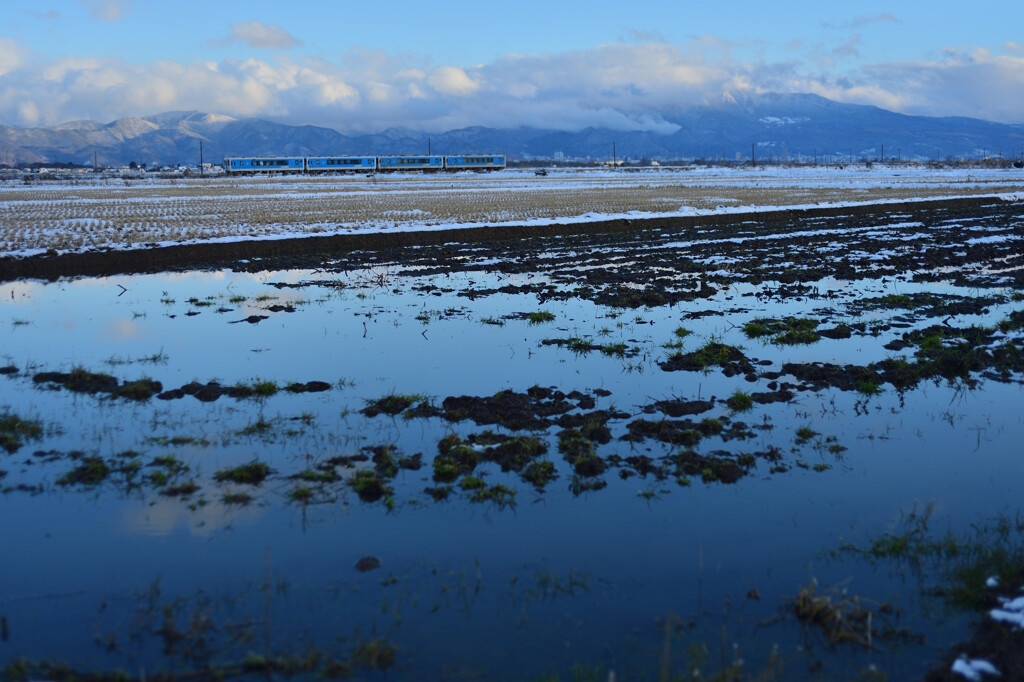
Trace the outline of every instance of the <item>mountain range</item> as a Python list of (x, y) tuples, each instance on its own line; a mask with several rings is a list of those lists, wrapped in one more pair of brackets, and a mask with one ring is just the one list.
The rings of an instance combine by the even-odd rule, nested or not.
[(997, 156), (1016, 159), (1024, 155), (1024, 125), (1003, 124), (962, 117), (941, 118), (904, 115), (869, 106), (839, 103), (811, 94), (767, 94), (723, 98), (715, 103), (650, 112), (658, 131), (597, 128), (569, 131), (534, 128), (503, 129), (472, 127), (435, 133), (393, 128), (378, 133), (349, 135), (324, 127), (282, 124), (254, 118), (238, 119), (225, 115), (188, 111), (119, 119), (109, 123), (73, 121), (46, 128), (18, 128), (0, 125), (0, 164), (12, 165), (34, 163), (118, 166), (134, 162), (151, 166), (197, 164), (201, 142), (204, 161), (217, 163), (230, 156), (388, 155), (438, 153), (505, 153), (510, 161), (540, 159), (593, 161), (618, 160), (750, 160), (828, 160), (849, 161), (887, 159), (919, 160), (972, 159)]

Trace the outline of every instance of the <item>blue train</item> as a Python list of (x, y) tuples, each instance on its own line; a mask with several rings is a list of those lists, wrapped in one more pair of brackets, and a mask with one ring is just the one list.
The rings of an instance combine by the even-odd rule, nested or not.
[(504, 169), (506, 164), (504, 155), (476, 155), (379, 156), (293, 157), (224, 158), (224, 168), (227, 173), (272, 173), (372, 172), (413, 171), (492, 171)]

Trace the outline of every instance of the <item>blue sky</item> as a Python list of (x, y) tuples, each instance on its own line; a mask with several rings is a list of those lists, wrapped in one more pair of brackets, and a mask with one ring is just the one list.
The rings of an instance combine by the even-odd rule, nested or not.
[(658, 129), (665, 111), (741, 94), (763, 92), (812, 92), (840, 101), (875, 105), (909, 114), (968, 116), (1024, 124), (1024, 3), (1000, 0), (980, 2), (823, 2), (562, 1), (467, 2), (220, 0), (8, 0), (0, 4), (0, 123), (19, 126), (50, 125), (83, 117), (104, 122), (121, 117), (193, 109), (236, 117), (256, 116), (291, 123), (310, 123), (355, 132), (398, 126), (437, 130), (474, 125), (508, 126), (529, 125), (571, 129), (597, 124), (627, 129)]

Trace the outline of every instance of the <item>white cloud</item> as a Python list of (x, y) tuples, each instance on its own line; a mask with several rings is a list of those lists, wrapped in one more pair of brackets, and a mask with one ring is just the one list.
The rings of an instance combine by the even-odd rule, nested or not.
[(950, 49), (944, 51), (944, 59), (936, 61), (909, 61), (869, 64), (858, 71), (840, 75), (792, 73), (788, 79), (757, 78), (760, 88), (789, 92), (811, 92), (837, 101), (872, 105), (906, 114), (932, 116), (962, 116), (1009, 123), (1024, 123), (1024, 58), (993, 55), (985, 49), (969, 51)]
[(98, 21), (111, 22), (115, 22), (120, 21), (131, 8), (134, 3), (130, 0), (91, 0), (87, 3), (91, 10), (91, 16)]
[(22, 58), (24, 51), (17, 42), (9, 38), (0, 36), (0, 76), (19, 68), (22, 62)]
[(355, 106), (360, 100), (360, 92), (343, 81), (327, 77), (323, 77), (318, 83), (311, 85), (312, 96), (315, 102), (322, 106), (328, 106), (337, 105), (347, 107)]
[(742, 46), (707, 35), (682, 46), (653, 43), (600, 45), (589, 49), (548, 54), (511, 55), (477, 66), (432, 65), (415, 57), (361, 48), (352, 50), (336, 63), (313, 59), (291, 59), (280, 54), (266, 59), (179, 62), (171, 59), (138, 65), (122, 59), (73, 57), (47, 62), (28, 59), (13, 40), (0, 38), (0, 122), (22, 126), (47, 125), (84, 118), (102, 121), (169, 110), (197, 110), (241, 117), (258, 116), (292, 123), (325, 125), (349, 132), (376, 131), (392, 126), (439, 130), (476, 125), (501, 127), (536, 126), (567, 130), (599, 125), (622, 130), (675, 131), (670, 112), (735, 94), (762, 92), (811, 92), (843, 102), (870, 104), (909, 114), (969, 116), (1013, 123), (1024, 123), (1024, 58), (1004, 44), (1001, 56), (985, 50), (949, 50), (941, 60), (879, 63), (837, 71), (833, 52), (856, 50), (853, 39), (844, 47), (796, 46), (788, 61), (741, 60), (733, 54)]
[(472, 94), (480, 88), (479, 83), (470, 78), (462, 68), (449, 66), (443, 66), (434, 70), (427, 78), (427, 83), (443, 95), (456, 96), (464, 96)]
[(392, 86), (386, 83), (376, 82), (371, 81), (366, 84), (366, 92), (369, 99), (376, 102), (385, 103), (393, 100), (396, 95)]
[(247, 22), (237, 22), (231, 26), (231, 31), (228, 37), (221, 41), (214, 41), (215, 44), (220, 45), (235, 43), (242, 43), (258, 49), (287, 49), (299, 46), (303, 43), (286, 30), (278, 26), (264, 24), (258, 21), (249, 21)]
[(37, 106), (32, 102), (24, 101), (17, 104), (17, 112), (21, 120), (25, 122), (26, 125), (31, 126), (35, 125), (40, 122), (40, 113)]

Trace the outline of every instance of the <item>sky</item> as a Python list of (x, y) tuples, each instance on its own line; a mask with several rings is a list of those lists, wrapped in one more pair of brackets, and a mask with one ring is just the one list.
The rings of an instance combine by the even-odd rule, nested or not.
[(3, 0), (0, 4), (0, 124), (21, 127), (48, 126), (81, 119), (109, 122), (119, 118), (185, 110), (324, 126), (348, 133), (380, 131), (394, 126), (437, 132), (470, 126), (578, 129), (590, 126), (671, 132), (666, 118), (673, 110), (766, 92), (811, 93), (842, 102), (871, 105), (906, 114), (969, 117), (1024, 125), (1024, 3), (1019, 0), (900, 0), (833, 3), (799, 0), (745, 2), (696, 0), (514, 0), (509, 2), (425, 0)]

